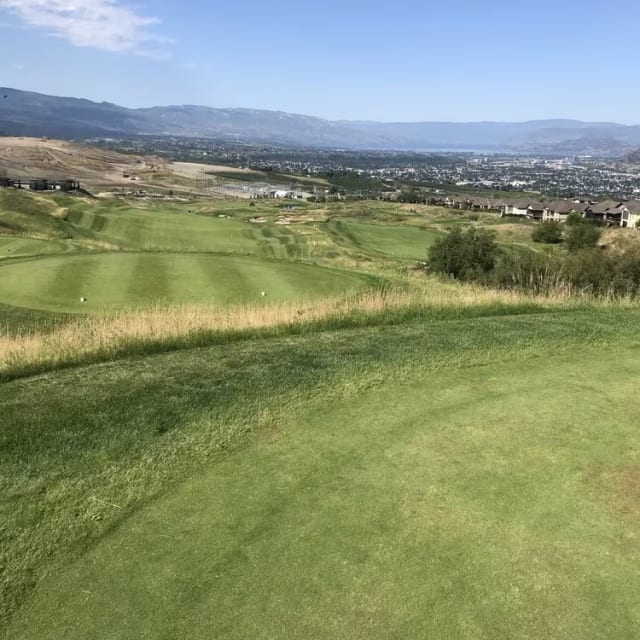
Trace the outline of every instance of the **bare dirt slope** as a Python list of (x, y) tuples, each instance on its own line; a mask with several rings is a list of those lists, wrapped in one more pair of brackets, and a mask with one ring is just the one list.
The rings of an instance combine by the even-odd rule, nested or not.
[(214, 165), (189, 163), (175, 163), (161, 157), (124, 154), (84, 144), (53, 139), (26, 137), (0, 137), (0, 176), (17, 179), (38, 178), (79, 180), (82, 186), (97, 193), (107, 194), (124, 189), (140, 191), (174, 190), (213, 197), (244, 196), (227, 186), (224, 179), (213, 177), (212, 172), (221, 171), (242, 173), (246, 170)]
[(166, 161), (158, 158), (127, 155), (82, 144), (64, 141), (34, 138), (0, 137), (0, 174), (13, 178), (25, 178), (42, 177), (50, 179), (71, 178), (94, 185), (124, 184), (130, 181), (131, 176), (163, 166)]

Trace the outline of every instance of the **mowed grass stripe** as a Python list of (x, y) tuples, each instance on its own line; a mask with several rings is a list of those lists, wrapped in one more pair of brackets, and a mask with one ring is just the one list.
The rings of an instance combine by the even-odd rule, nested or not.
[[(150, 210), (131, 207), (115, 207), (110, 203), (103, 203), (93, 212), (73, 212), (74, 220), (81, 227), (91, 231), (95, 238), (117, 243), (129, 248), (138, 248), (148, 250), (187, 251), (206, 251), (228, 253), (259, 253), (258, 243), (251, 233), (247, 234), (248, 224), (235, 219), (200, 215), (158, 206)], [(100, 222), (96, 221), (97, 216), (101, 218)]]
[[(86, 312), (138, 307), (154, 303), (239, 303), (256, 299), (263, 290), (268, 292), (270, 300), (283, 300), (360, 290), (373, 286), (378, 280), (368, 275), (305, 264), (248, 257), (196, 254), (127, 253), (123, 252), (44, 258), (0, 266), (0, 302), (13, 305), (53, 311)], [(80, 302), (81, 295), (89, 298), (87, 305)]]
[(97, 266), (96, 262), (88, 261), (82, 256), (70, 256), (62, 258), (34, 260), (0, 268), (0, 290), (4, 288), (12, 293), (3, 299), (10, 304), (14, 298), (17, 305), (36, 309), (58, 310), (80, 309), (79, 299), (86, 289), (86, 283), (90, 281)]
[(268, 263), (264, 269), (254, 275), (257, 279), (262, 279), (266, 282), (273, 280), (272, 290), (267, 291), (268, 295), (281, 299), (285, 299), (291, 296), (292, 292), (296, 291), (304, 296), (312, 297), (315, 287), (315, 273), (313, 279), (310, 278), (308, 282), (301, 282), (298, 273), (283, 269), (278, 274), (276, 279), (274, 265)]
[(199, 255), (197, 262), (199, 273), (198, 285), (195, 280), (189, 286), (199, 286), (200, 290), (192, 293), (194, 299), (204, 299), (215, 303), (228, 304), (235, 299), (239, 302), (244, 302), (258, 296), (253, 294), (255, 287), (246, 275), (242, 267), (242, 259), (232, 258), (222, 261), (207, 255)]
[[(132, 265), (125, 281), (128, 285), (126, 299), (122, 301), (129, 304), (145, 306), (155, 302), (159, 302), (174, 299), (172, 292), (174, 286), (183, 280), (184, 274), (176, 273), (173, 267), (173, 257), (159, 254), (139, 254), (135, 256), (130, 256)], [(171, 286), (169, 272), (171, 272), (172, 285)]]

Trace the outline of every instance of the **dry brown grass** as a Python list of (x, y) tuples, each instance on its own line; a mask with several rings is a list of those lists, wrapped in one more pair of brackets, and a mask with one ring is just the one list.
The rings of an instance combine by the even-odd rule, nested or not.
[(547, 308), (566, 304), (573, 299), (566, 291), (550, 296), (533, 296), (511, 291), (501, 291), (428, 279), (416, 282), (410, 291), (371, 292), (353, 297), (332, 298), (321, 301), (227, 307), (194, 306), (156, 307), (105, 315), (83, 316), (50, 332), (33, 331), (17, 335), (0, 335), (0, 377), (11, 377), (83, 363), (103, 361), (131, 354), (196, 346), (217, 340), (224, 341), (227, 337), (264, 331), (285, 331), (317, 326), (336, 327), (381, 322), (386, 319), (436, 310), (466, 311), (471, 307), (501, 308), (534, 307)]

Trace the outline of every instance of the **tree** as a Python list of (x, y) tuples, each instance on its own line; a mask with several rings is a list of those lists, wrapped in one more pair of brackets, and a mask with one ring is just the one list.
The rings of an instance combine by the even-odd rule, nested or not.
[(584, 224), (588, 222), (583, 218), (581, 214), (575, 211), (573, 211), (567, 216), (566, 223), (567, 226), (572, 226), (580, 224)]
[(571, 225), (567, 229), (565, 237), (566, 246), (571, 253), (582, 249), (594, 248), (601, 236), (601, 229), (594, 224), (589, 222)]
[(546, 221), (548, 222), (543, 222), (534, 229), (531, 237), (534, 242), (552, 244), (556, 244), (562, 242), (562, 230), (559, 222), (553, 221)]
[(480, 279), (493, 269), (499, 251), (493, 233), (482, 229), (470, 228), (464, 232), (459, 228), (455, 228), (451, 233), (437, 240), (430, 248), (428, 252), (428, 265), (435, 272), (463, 280), (469, 280)]

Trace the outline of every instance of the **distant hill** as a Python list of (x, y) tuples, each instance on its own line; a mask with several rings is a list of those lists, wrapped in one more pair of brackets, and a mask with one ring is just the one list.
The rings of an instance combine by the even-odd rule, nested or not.
[(310, 116), (263, 110), (243, 109), (224, 109), (187, 105), (130, 109), (106, 102), (98, 103), (83, 99), (57, 97), (0, 87), (0, 135), (25, 136), (46, 136), (71, 139), (99, 136), (108, 137), (142, 135), (196, 137), (310, 147), (361, 149), (431, 150), (575, 154), (622, 155), (640, 146), (640, 126), (627, 126), (614, 123), (590, 123), (573, 120), (543, 120), (518, 123), (485, 122), (465, 123), (436, 122), (390, 123), (347, 121), (332, 121)]

